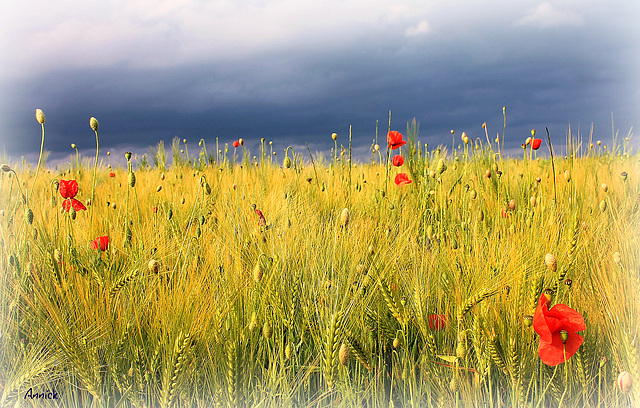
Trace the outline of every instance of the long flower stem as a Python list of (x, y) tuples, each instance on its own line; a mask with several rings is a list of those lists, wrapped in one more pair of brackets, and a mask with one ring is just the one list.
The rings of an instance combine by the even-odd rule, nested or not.
[(45, 132), (44, 123), (42, 123), (41, 126), (42, 131), (41, 140), (40, 152), (37, 166), (33, 181), (31, 190), (26, 192), (27, 206), (28, 204), (29, 195), (32, 194), (39, 171), (43, 154), (43, 148), (44, 144)]
[[(99, 154), (99, 144), (98, 129), (94, 130), (96, 137), (96, 157), (94, 166), (94, 170), (92, 187), (91, 204), (95, 205), (94, 200), (95, 202), (95, 191), (97, 175), (97, 170)], [(94, 211), (91, 211), (90, 222), (90, 228), (91, 230), (93, 215)]]

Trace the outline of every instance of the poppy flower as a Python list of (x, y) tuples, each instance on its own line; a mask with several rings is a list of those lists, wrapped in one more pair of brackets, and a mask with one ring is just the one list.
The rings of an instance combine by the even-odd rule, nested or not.
[(235, 148), (239, 147), (240, 144), (239, 141), (238, 142), (237, 140), (233, 142), (233, 147)]
[(59, 191), (62, 197), (66, 199), (70, 198), (74, 198), (77, 194), (79, 189), (78, 184), (76, 180), (59, 180)]
[(387, 138), (389, 147), (393, 150), (397, 149), (402, 146), (406, 144), (406, 141), (403, 140), (403, 136), (400, 132), (396, 131), (389, 131)]
[(258, 225), (260, 226), (264, 226), (266, 223), (265, 217), (264, 216), (260, 209), (254, 209), (255, 212), (260, 218)]
[(154, 213), (157, 213), (158, 209), (157, 205), (156, 207), (155, 205), (152, 209), (153, 214)]
[(98, 249), (101, 251), (106, 251), (108, 248), (109, 241), (109, 237), (107, 236), (100, 236), (95, 240), (91, 242), (91, 248), (94, 249)]
[(395, 155), (392, 160), (394, 166), (399, 167), (403, 165), (404, 164), (404, 160), (403, 156), (399, 155)]
[(81, 202), (74, 198), (78, 192), (78, 184), (76, 180), (59, 180), (59, 191), (62, 197), (65, 199), (63, 203), (63, 209), (68, 212), (69, 212), (72, 206), (76, 211), (82, 210), (86, 210), (85, 205), (81, 203)]
[(110, 172), (109, 174), (109, 178), (110, 177), (112, 178), (116, 176), (114, 172)]
[(538, 352), (542, 362), (550, 366), (555, 366), (564, 362), (576, 353), (583, 342), (583, 337), (575, 333), (586, 329), (583, 317), (580, 313), (563, 304), (558, 304), (549, 309), (549, 301), (546, 294), (542, 294), (539, 300), (533, 319), (533, 328), (540, 337)]
[(542, 141), (542, 139), (531, 138), (530, 144), (533, 150), (538, 150), (541, 145)]
[(432, 314), (427, 316), (428, 320), (429, 328), (433, 331), (439, 331), (443, 330), (446, 326), (447, 322), (447, 317), (443, 314)]
[(395, 184), (399, 186), (408, 184), (412, 183), (412, 180), (409, 179), (407, 174), (405, 173), (400, 173), (396, 175), (395, 180)]

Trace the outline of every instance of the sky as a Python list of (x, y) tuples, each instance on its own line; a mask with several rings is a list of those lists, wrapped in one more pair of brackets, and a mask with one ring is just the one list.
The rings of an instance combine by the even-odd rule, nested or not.
[(46, 114), (44, 149), (49, 150), (51, 163), (69, 161), (73, 142), (86, 157), (95, 156), (95, 136), (89, 125), (90, 116), (99, 119), (100, 149), (120, 158), (125, 150), (142, 155), (162, 140), (169, 150), (173, 138), (186, 139), (192, 153), (202, 138), (209, 147), (243, 138), (252, 155), (258, 152), (261, 137), (272, 141), (281, 159), (287, 145), (306, 154), (306, 142), (312, 151), (330, 155), (332, 132), (338, 133), (338, 143), (347, 145), (350, 126), (355, 159), (368, 160), (378, 124), (379, 144), (383, 147), (391, 111), (391, 129), (406, 133), (407, 123), (415, 118), (419, 125), (419, 140), (431, 147), (459, 145), (461, 132), (486, 140), (482, 124), (486, 122), (490, 139), (503, 132), (503, 106), (506, 110), (505, 146), (512, 155), (521, 154), (521, 145), (534, 127), (541, 135), (548, 126), (554, 146), (561, 151), (569, 129), (587, 142), (593, 123), (593, 139), (612, 144), (612, 132), (619, 132), (619, 140), (631, 134), (630, 143), (637, 148), (640, 142), (633, 134), (640, 121), (640, 2), (625, 0), (473, 1), (451, 0), (324, 0), (242, 0), (200, 1), (195, 0), (37, 1), (4, 3), (0, 8), (0, 145), (4, 161), (37, 160), (41, 139), (40, 125), (34, 120), (36, 107)]

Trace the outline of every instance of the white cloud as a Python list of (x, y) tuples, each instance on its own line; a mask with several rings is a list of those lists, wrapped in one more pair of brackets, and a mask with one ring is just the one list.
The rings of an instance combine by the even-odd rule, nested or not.
[(414, 36), (426, 34), (430, 31), (430, 27), (427, 21), (428, 20), (422, 20), (416, 24), (407, 28), (405, 32), (406, 37), (407, 36)]
[(581, 15), (572, 11), (560, 10), (556, 8), (548, 2), (540, 4), (536, 7), (528, 9), (523, 17), (516, 21), (516, 25), (540, 27), (541, 28), (563, 27), (572, 26), (582, 26), (585, 22)]

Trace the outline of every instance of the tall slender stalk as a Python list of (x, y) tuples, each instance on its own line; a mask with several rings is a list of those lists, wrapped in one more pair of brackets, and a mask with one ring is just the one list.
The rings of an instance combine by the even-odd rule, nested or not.
[[(94, 130), (96, 138), (96, 157), (94, 167), (91, 201), (92, 205), (95, 205), (94, 200), (95, 202), (95, 191), (97, 176), (97, 170), (99, 154), (99, 140), (98, 133), (99, 123), (95, 117), (90, 117), (90, 127)], [(91, 229), (93, 216), (94, 211), (91, 211), (90, 221), (89, 225)]]

